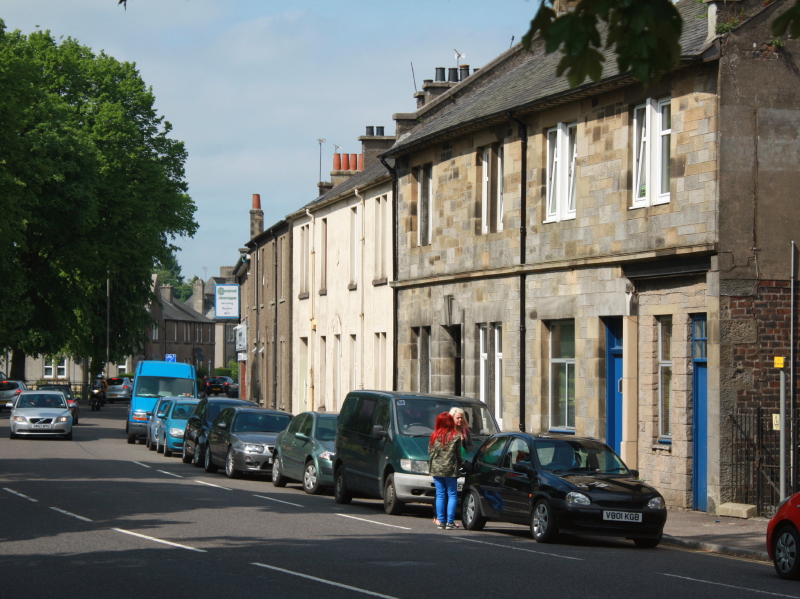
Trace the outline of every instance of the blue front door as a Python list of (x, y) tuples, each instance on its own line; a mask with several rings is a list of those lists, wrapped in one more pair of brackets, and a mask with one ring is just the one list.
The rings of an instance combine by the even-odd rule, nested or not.
[(618, 317), (605, 319), (607, 332), (606, 341), (606, 383), (607, 387), (606, 396), (606, 443), (619, 454), (622, 434), (622, 359), (623, 355), (622, 340), (622, 319)]
[(707, 350), (706, 315), (699, 315), (692, 318), (692, 349), (693, 379), (692, 383), (693, 399), (693, 472), (692, 482), (693, 510), (706, 511), (707, 507), (707, 363)]

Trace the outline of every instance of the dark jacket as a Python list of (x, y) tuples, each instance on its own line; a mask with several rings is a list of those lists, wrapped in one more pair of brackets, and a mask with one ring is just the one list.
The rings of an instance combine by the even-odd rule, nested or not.
[(461, 463), (461, 455), (462, 441), (460, 435), (456, 434), (444, 445), (442, 445), (441, 439), (437, 439), (433, 445), (428, 445), (429, 461), (429, 470), (431, 476), (451, 477), (458, 477)]

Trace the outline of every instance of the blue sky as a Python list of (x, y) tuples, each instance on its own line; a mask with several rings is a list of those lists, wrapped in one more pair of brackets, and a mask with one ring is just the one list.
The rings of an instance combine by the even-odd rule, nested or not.
[(197, 206), (198, 233), (191, 239), (178, 239), (179, 260), (186, 278), (215, 276), (222, 265), (233, 264), (249, 235), (250, 194), (260, 192), (267, 227), (315, 197), (319, 166), (319, 138), (328, 139), (323, 148), (323, 179), (330, 169), (334, 143), (350, 154), (361, 150), (356, 138), (370, 125), (384, 125), (388, 134), (394, 133), (393, 113), (414, 111), (411, 62), (414, 66), (417, 86), (434, 75), (435, 66), (456, 66), (454, 48), (467, 55), (463, 62), (479, 68), (521, 38), (538, 5), (538, 0), (405, 0), (364, 2), (340, 0), (129, 0), (126, 11), (113, 0), (0, 0), (0, 15), (9, 30), (34, 31), (36, 27), (74, 38), (96, 51), (104, 50), (119, 60), (135, 62), (145, 82), (154, 88), (157, 108), (174, 127), (173, 136), (185, 142), (189, 153), (186, 169), (189, 191)]

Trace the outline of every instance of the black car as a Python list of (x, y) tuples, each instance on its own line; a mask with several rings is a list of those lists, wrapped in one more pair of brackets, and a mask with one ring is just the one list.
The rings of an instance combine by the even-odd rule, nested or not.
[(239, 386), (238, 382), (234, 381), (229, 384), (228, 388), (226, 393), (227, 397), (235, 398), (239, 398)]
[(182, 452), (182, 463), (192, 463), (197, 467), (204, 466), (204, 458), (203, 454), (207, 441), (208, 432), (215, 419), (224, 408), (231, 407), (258, 407), (254, 403), (242, 400), (222, 398), (205, 398), (200, 400), (188, 420), (185, 428)]
[(230, 387), (233, 383), (233, 379), (231, 377), (223, 376), (210, 378), (206, 381), (205, 388), (206, 394), (210, 396), (213, 395), (223, 394), (227, 395)]
[(481, 530), (488, 520), (514, 522), (530, 526), (532, 537), (539, 542), (553, 542), (560, 533), (611, 536), (632, 539), (638, 547), (653, 548), (660, 542), (667, 515), (664, 499), (656, 490), (639, 480), (637, 471), (628, 469), (619, 457), (606, 445), (596, 440), (565, 435), (531, 435), (520, 433), (503, 433), (492, 436), (481, 447), (471, 462), (464, 463), (467, 473), (462, 502), (462, 522), (467, 530)]
[(224, 467), (227, 478), (238, 478), (242, 472), (271, 474), (273, 470), (273, 459), (276, 435), (288, 427), (292, 419), (292, 415), (281, 411), (257, 408), (227, 407), (220, 412), (210, 428), (204, 453), (205, 471), (212, 473), (217, 471), (218, 467)]

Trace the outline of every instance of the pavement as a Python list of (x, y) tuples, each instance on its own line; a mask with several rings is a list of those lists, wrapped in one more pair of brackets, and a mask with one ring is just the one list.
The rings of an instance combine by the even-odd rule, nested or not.
[(764, 518), (743, 519), (710, 515), (703, 512), (689, 511), (669, 510), (662, 541), (665, 544), (765, 561), (770, 561), (766, 549), (766, 534), (768, 519)]

